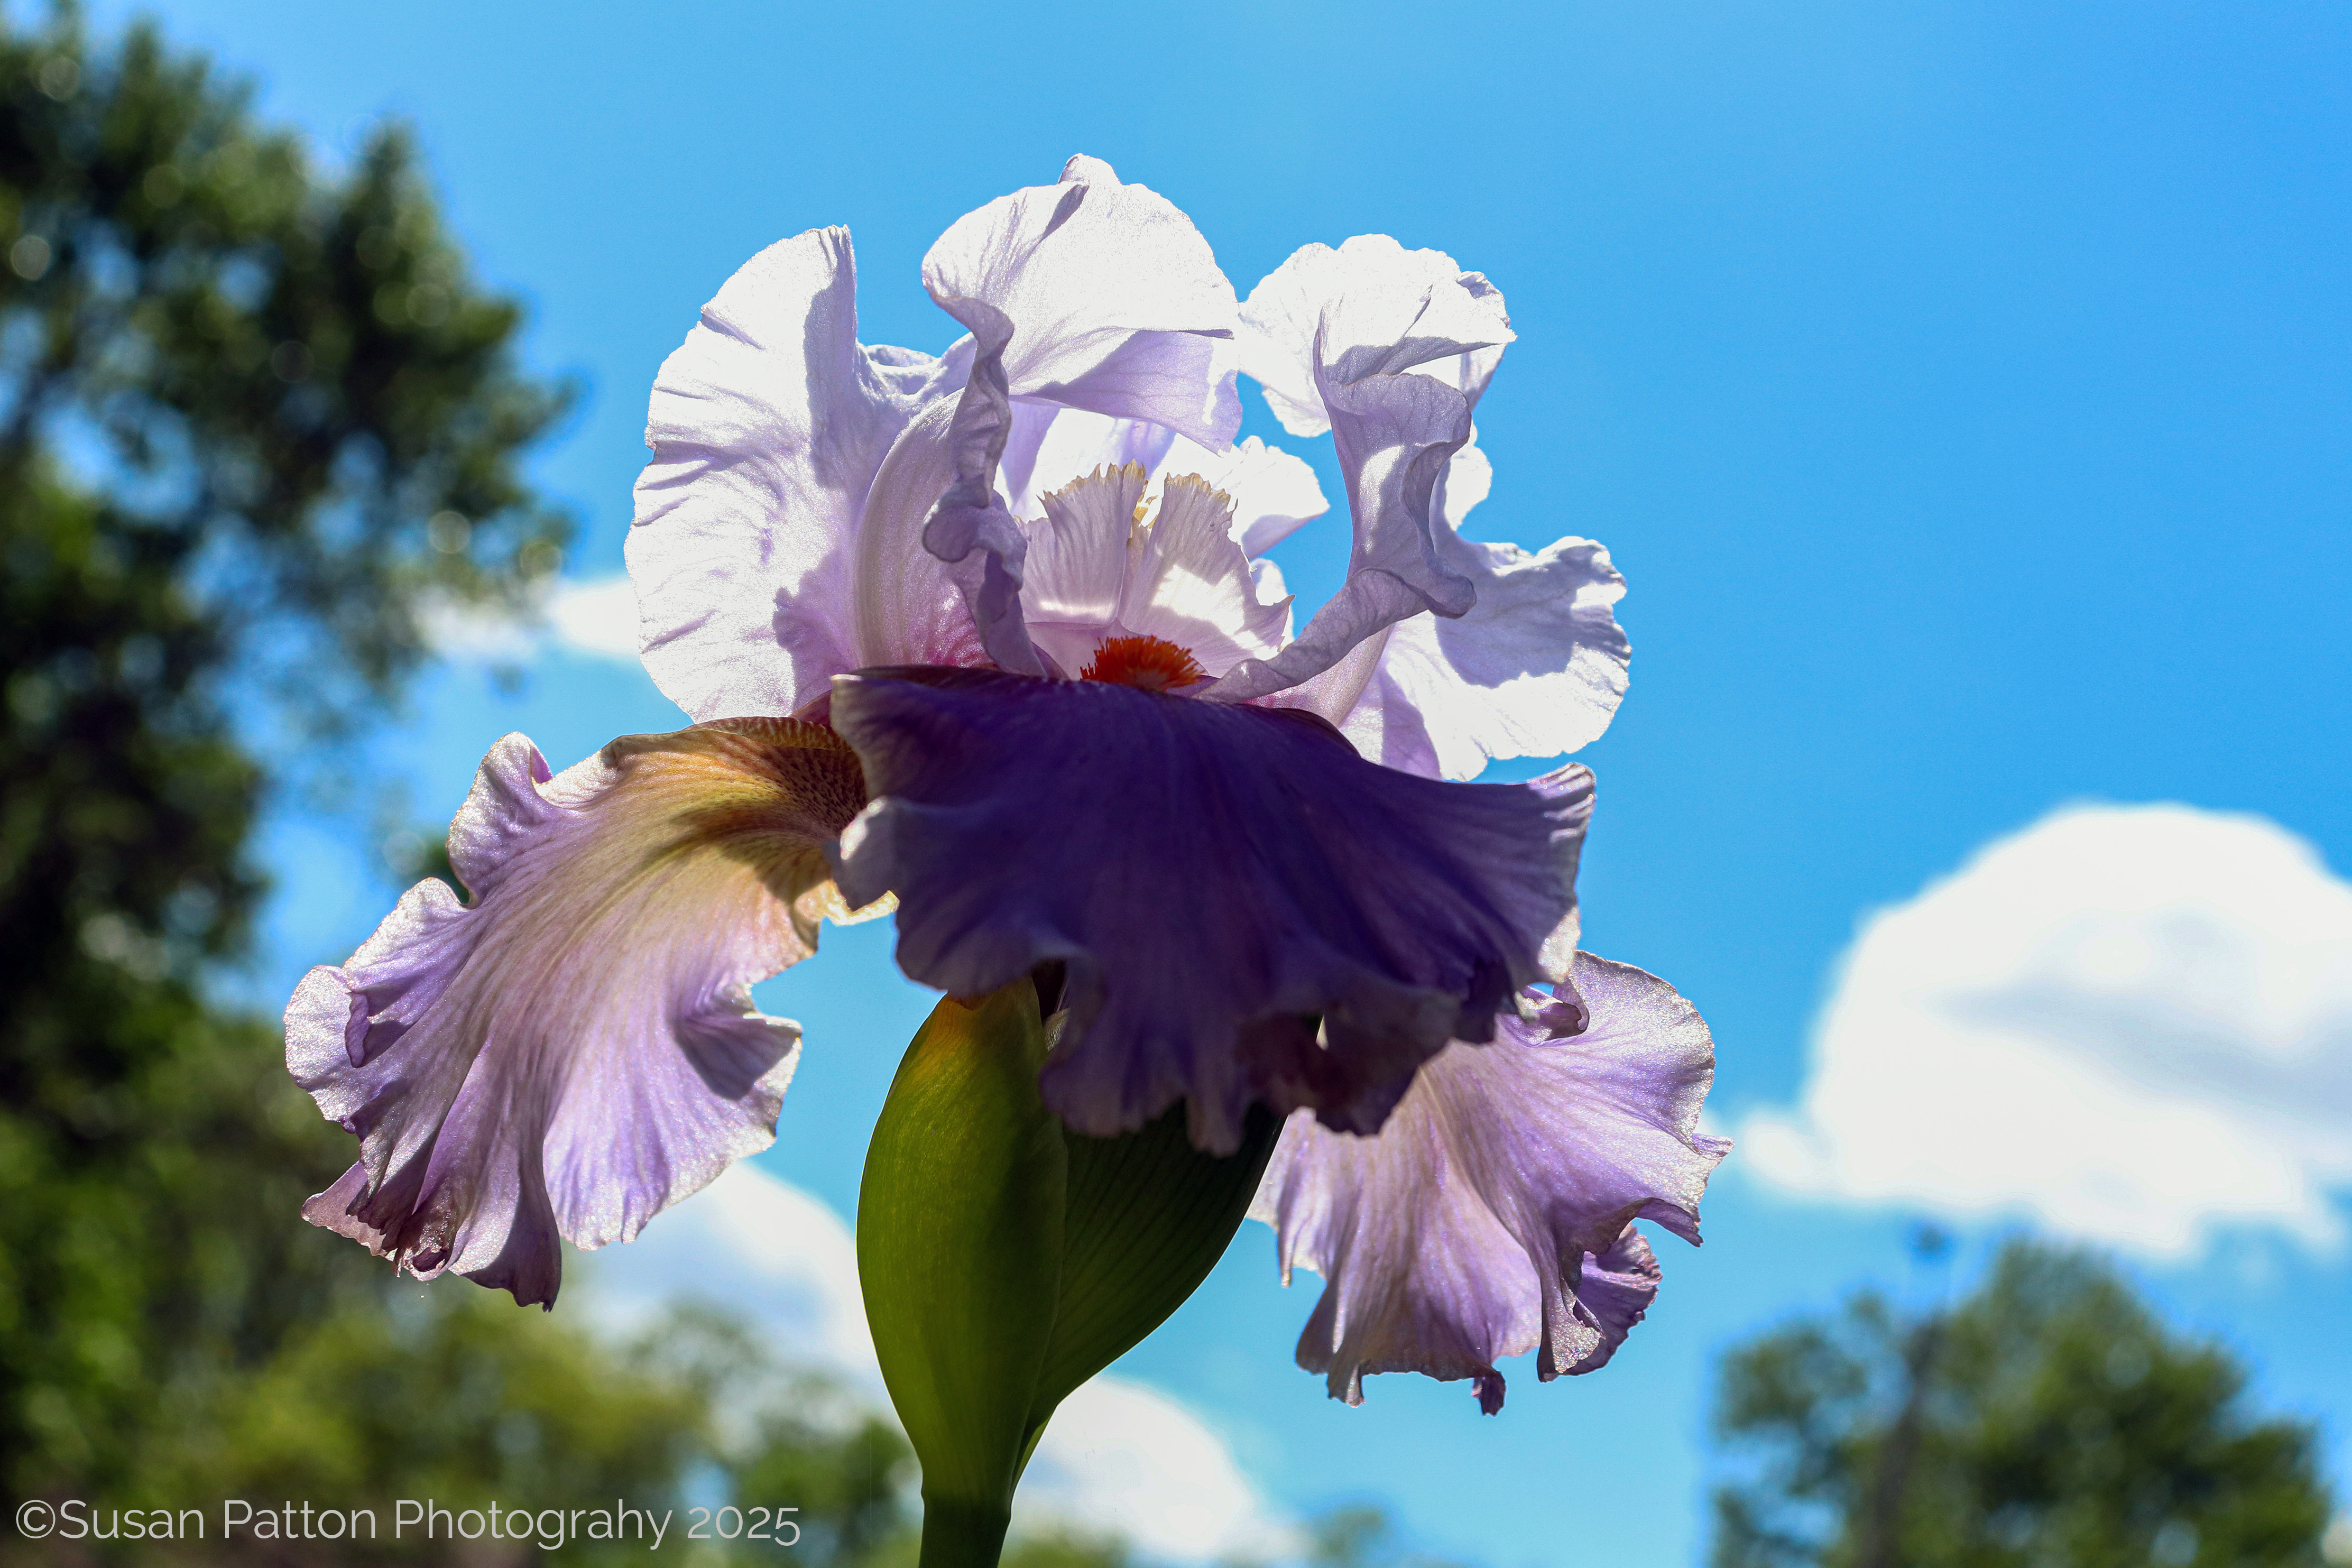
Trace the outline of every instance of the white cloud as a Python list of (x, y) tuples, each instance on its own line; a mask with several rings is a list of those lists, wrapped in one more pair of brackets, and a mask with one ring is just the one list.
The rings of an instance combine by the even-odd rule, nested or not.
[(425, 643), (440, 657), (462, 661), (520, 662), (536, 654), (544, 637), (543, 629), (513, 616), (479, 605), (464, 604), (435, 594), (427, 595), (421, 604), (419, 616)]
[(1747, 1170), (1792, 1192), (1908, 1205), (1958, 1217), (2022, 1215), (2063, 1234), (2176, 1258), (2200, 1251), (2227, 1225), (2273, 1226), (2317, 1248), (2338, 1245), (2346, 1229), (2336, 1194), (2352, 1181), (2352, 886), (2329, 873), (2312, 847), (2263, 818), (2169, 805), (2070, 807), (1983, 849), (1957, 873), (1864, 921), (1816, 1029), (1810, 1078), (1797, 1108), (1758, 1111), (1738, 1129)]
[[(610, 1332), (629, 1333), (651, 1321), (668, 1301), (688, 1296), (723, 1305), (751, 1321), (783, 1359), (836, 1371), (887, 1412), (887, 1398), (864, 1312), (852, 1232), (821, 1200), (740, 1162), (702, 1192), (658, 1218), (634, 1243), (604, 1249), (588, 1259), (578, 1297), (591, 1321)], [(1174, 1563), (1202, 1563), (1234, 1556), (1262, 1560), (1290, 1554), (1296, 1531), (1270, 1510), (1222, 1438), (1196, 1415), (1158, 1390), (1124, 1379), (1098, 1375), (1066, 1401), (1040, 1441), (1016, 1501), (1016, 1529), (1057, 1524), (1122, 1535), (1147, 1557)]]
[(703, 1191), (655, 1219), (633, 1243), (604, 1248), (585, 1260), (583, 1304), (593, 1321), (615, 1333), (629, 1334), (650, 1323), (670, 1301), (689, 1296), (722, 1306), (755, 1323), (781, 1359), (833, 1370), (880, 1399), (883, 1385), (860, 1295), (854, 1239), (848, 1227), (824, 1202), (740, 1161)]
[(541, 597), (534, 615), (521, 616), (443, 600), (428, 601), (422, 613), (425, 641), (441, 656), (459, 660), (516, 662), (528, 659), (551, 645), (578, 654), (633, 661), (638, 657), (638, 626), (634, 586), (625, 574), (593, 579), (560, 579)]
[(602, 578), (561, 583), (547, 605), (547, 616), (562, 646), (571, 650), (631, 661), (639, 658), (639, 629), (636, 600), (633, 584), (625, 574)]
[(1144, 1555), (1177, 1563), (1262, 1562), (1295, 1557), (1302, 1545), (1294, 1528), (1272, 1516), (1221, 1436), (1182, 1405), (1145, 1384), (1098, 1375), (1064, 1402), (1039, 1443), (1016, 1498), (1015, 1528), (1056, 1521), (1090, 1532), (1123, 1535)]

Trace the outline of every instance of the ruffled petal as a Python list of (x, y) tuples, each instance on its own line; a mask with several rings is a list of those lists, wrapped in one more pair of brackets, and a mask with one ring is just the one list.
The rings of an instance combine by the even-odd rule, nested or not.
[(1240, 419), (1239, 400), (1219, 351), (1235, 325), (1236, 300), (1205, 239), (1179, 208), (1148, 187), (1122, 183), (1107, 163), (1074, 156), (1055, 184), (1024, 188), (971, 213), (950, 226), (925, 257), (922, 278), (933, 299), (975, 335), (979, 363), (996, 365), (1008, 395), (1152, 423), (1217, 449), (1229, 445)]
[(1195, 474), (1234, 500), (1234, 535), (1247, 555), (1257, 556), (1329, 509), (1311, 465), (1252, 436), (1242, 440), (1228, 454), (1201, 454), (1202, 460), (1186, 464), (1181, 455), (1171, 459), (1169, 471)]
[[(1304, 681), (1254, 700), (1260, 706), (1299, 709), (1312, 713), (1347, 732), (1343, 726), (1355, 712), (1377, 671), (1393, 627), (1385, 627), (1360, 642), (1339, 658)], [(1261, 595), (1279, 584), (1279, 576), (1270, 562), (1253, 563), (1272, 581), (1261, 584)], [(1377, 751), (1367, 753), (1361, 741), (1349, 737), (1360, 754), (1378, 755)]]
[(1149, 474), (1144, 501), (1154, 508), (1168, 478), (1196, 476), (1233, 500), (1233, 534), (1247, 554), (1256, 556), (1307, 521), (1325, 514), (1328, 506), (1311, 465), (1252, 436), (1220, 452), (1147, 421), (1112, 418), (1083, 410), (1035, 404), (1015, 404), (1010, 437), (1000, 463), (999, 489), (1013, 515), (1028, 522), (1045, 516), (1044, 496), (1076, 478), (1102, 468), (1138, 465)]
[(1481, 274), (1462, 271), (1440, 252), (1407, 252), (1386, 237), (1359, 237), (1339, 248), (1306, 247), (1260, 284), (1244, 307), (1236, 356), (1265, 385), (1276, 410), (1294, 434), (1310, 434), (1328, 424), (1349, 491), (1355, 541), (1349, 578), (1291, 645), (1271, 659), (1246, 661), (1203, 695), (1234, 702), (1262, 697), (1312, 678), (1382, 628), (1423, 611), (1458, 617), (1475, 603), (1475, 585), (1444, 558), (1441, 486), (1450, 459), (1470, 439), (1472, 411), (1510, 333), (1500, 294)]
[(1097, 469), (1042, 498), (1045, 517), (1029, 525), (1022, 601), (1024, 623), (1033, 643), (1058, 675), (1076, 675), (1108, 637), (1148, 637), (1184, 648), (1209, 675), (1219, 674), (1246, 658), (1268, 655), (1280, 647), (1290, 626), (1288, 597), (1261, 598), (1259, 579), (1234, 535), (1232, 498), (1191, 474), (1168, 477), (1155, 503), (1145, 500), (1150, 477), (1140, 464)]
[(912, 977), (960, 995), (986, 992), (1053, 960), (1066, 963), (1069, 1022), (1042, 1079), (1048, 1103), (1078, 1131), (1105, 1135), (1137, 1126), (1184, 1098), (1194, 1143), (1230, 1153), (1249, 1102), (1314, 1109), (1334, 1126), (1376, 1129), (1418, 1067), (1449, 1037), (1485, 1037), (1522, 984), (1562, 975), (1574, 928), (1573, 870), (1591, 803), (1591, 774), (1574, 766), (1530, 785), (1443, 784), (1365, 763), (1326, 726), (1297, 712), (1196, 702), (1100, 682), (1031, 680), (981, 671), (876, 670), (836, 681), (833, 721), (858, 752), (874, 800), (840, 841), (840, 885), (853, 900), (900, 895), (898, 962)]
[(1443, 251), (1405, 249), (1390, 236), (1352, 237), (1336, 249), (1318, 243), (1302, 247), (1257, 286), (1241, 309), (1235, 352), (1240, 369), (1259, 382), (1271, 409), (1290, 434), (1308, 437), (1333, 428), (1327, 385), (1410, 370), (1444, 381), (1475, 407), (1512, 336), (1499, 293), (1482, 274), (1464, 271)]
[(1284, 1276), (1305, 1265), (1327, 1281), (1297, 1351), (1300, 1366), (1326, 1374), (1332, 1395), (1358, 1404), (1365, 1374), (1412, 1370), (1444, 1380), (1475, 1378), (1482, 1405), (1500, 1407), (1499, 1359), (1538, 1349), (1540, 1378), (1591, 1371), (1606, 1362), (1656, 1294), (1657, 1265), (1631, 1222), (1648, 1218), (1696, 1244), (1700, 1196), (1729, 1142), (1697, 1132), (1698, 1111), (1713, 1079), (1712, 1038), (1696, 1011), (1667, 984), (1643, 971), (1578, 952), (1573, 976), (1587, 1027), (1558, 1040), (1538, 1022), (1504, 1017), (1491, 1045), (1452, 1044), (1424, 1067), (1377, 1136), (1350, 1138), (1294, 1115), (1266, 1172), (1252, 1214), (1276, 1227)]
[(820, 915), (843, 912), (823, 850), (865, 800), (856, 758), (825, 728), (785, 720), (751, 719), (617, 741), (558, 778), (523, 736), (509, 736), (488, 753), (450, 834), (451, 862), (473, 898), (465, 905), (438, 879), (418, 884), (347, 964), (311, 971), (286, 1012), (289, 1069), (328, 1115), (361, 1138), (361, 1161), (304, 1214), (427, 1277), (448, 1268), (530, 1302), (551, 1303), (561, 1278), (560, 1237), (586, 1248), (633, 1237), (651, 1216), (767, 1143), (798, 1051), (799, 1026), (755, 1011), (748, 986), (814, 951)]
[(921, 407), (960, 390), (970, 361), (969, 346), (945, 359), (857, 342), (855, 265), (846, 229), (813, 230), (769, 247), (738, 271), (709, 303), (682, 346), (666, 360), (651, 395), (646, 437), (654, 457), (638, 479), (626, 558), (637, 591), (644, 660), (658, 687), (697, 719), (792, 712), (824, 692), (832, 675), (861, 665), (851, 626), (851, 559), (858, 520), (885, 453)]
[[(1565, 1369), (1570, 1375), (1587, 1373), (1606, 1365), (1655, 1300), (1662, 1282), (1662, 1270), (1653, 1249), (1639, 1230), (1629, 1224), (1615, 1246), (1601, 1255), (1586, 1254), (1575, 1292), (1582, 1314), (1588, 1314), (1598, 1339)], [(1699, 1139), (1702, 1146), (1728, 1141)]]
[(873, 482), (855, 541), (851, 617), (859, 667), (908, 663), (962, 667), (987, 663), (991, 659), (956, 568), (924, 549), (924, 527), (939, 497), (955, 479), (954, 456), (949, 438), (958, 404), (942, 398), (918, 416), (892, 446)]
[(1104, 635), (1124, 635), (1116, 626), (1130, 566), (1142, 546), (1137, 523), (1148, 475), (1139, 464), (1098, 468), (1041, 499), (1045, 515), (1028, 529), (1028, 553), (1022, 595), (1024, 621), (1034, 642), (1065, 676), (1076, 676)]
[(1455, 531), (1471, 506), (1486, 495), (1492, 470), (1474, 443), (1457, 453), (1449, 466), (1443, 499), (1448, 527), (1438, 535), (1439, 553), (1450, 570), (1474, 583), (1477, 601), (1466, 614), (1450, 620), (1424, 612), (1391, 626), (1372, 674), (1339, 723), (1361, 753), (1386, 765), (1438, 778), (1475, 778), (1493, 758), (1562, 755), (1603, 733), (1627, 689), (1631, 647), (1612, 612), (1625, 588), (1603, 545), (1570, 537), (1532, 554), (1514, 544), (1469, 542)]
[(1031, 523), (1045, 515), (1045, 497), (1077, 478), (1102, 469), (1137, 466), (1156, 478), (1172, 451), (1202, 452), (1206, 450), (1150, 421), (1116, 417), (1047, 404), (1015, 403), (1008, 441), (999, 466), (999, 489), (1013, 515)]
[(1291, 601), (1286, 594), (1262, 599), (1247, 557), (1234, 537), (1234, 500), (1202, 478), (1179, 474), (1167, 479), (1119, 605), (1119, 624), (1140, 635), (1155, 637), (1188, 649), (1209, 674), (1218, 675), (1246, 658), (1271, 657), (1288, 637)]
[(924, 258), (924, 281), (935, 300), (972, 331), (975, 361), (947, 437), (955, 477), (924, 525), (923, 547), (953, 566), (989, 656), (1003, 668), (1035, 675), (1041, 668), (1022, 626), (1019, 598), (1025, 542), (1017, 520), (996, 492), (998, 467), (1013, 430), (1015, 399), (1036, 400), (1150, 423), (1220, 449), (1230, 443), (1241, 414), (1221, 341), (1232, 336), (1234, 295), (1206, 243), (1181, 212), (1149, 188), (1121, 183), (1108, 164), (1084, 157), (1071, 159), (1057, 185), (1017, 191), (957, 221)]

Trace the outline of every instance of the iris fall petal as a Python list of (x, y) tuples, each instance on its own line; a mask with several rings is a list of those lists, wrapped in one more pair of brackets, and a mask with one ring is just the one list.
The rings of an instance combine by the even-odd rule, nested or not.
[(1253, 1214), (1276, 1227), (1284, 1274), (1304, 1265), (1326, 1281), (1297, 1349), (1301, 1366), (1326, 1374), (1333, 1396), (1358, 1403), (1365, 1374), (1412, 1370), (1442, 1379), (1476, 1378), (1483, 1405), (1500, 1406), (1499, 1359), (1538, 1349), (1540, 1378), (1592, 1370), (1607, 1360), (1656, 1293), (1656, 1263), (1630, 1222), (1647, 1218), (1696, 1243), (1700, 1195), (1729, 1142), (1697, 1132), (1697, 1114), (1713, 1076), (1713, 1041), (1696, 1012), (1666, 984), (1639, 970), (1579, 952), (1572, 976), (1589, 1021), (1582, 1034), (1554, 1039), (1544, 1023), (1575, 1021), (1561, 1008), (1530, 1022), (1504, 1017), (1491, 1045), (1452, 1044), (1425, 1066), (1377, 1135), (1353, 1138), (1294, 1114), (1267, 1170)]
[(833, 721), (858, 752), (874, 800), (840, 841), (840, 885), (853, 900), (899, 894), (899, 964), (912, 977), (960, 995), (987, 992), (1051, 960), (1066, 963), (1069, 1023), (1042, 1079), (1048, 1103), (1076, 1131), (1101, 1135), (1131, 1129), (1183, 1098), (1196, 1145), (1229, 1153), (1250, 1100), (1312, 1109), (1335, 1126), (1377, 1128), (1414, 1070), (1450, 1037), (1482, 1038), (1523, 984), (1561, 974), (1574, 929), (1573, 872), (1591, 802), (1590, 773), (1575, 766), (1528, 785), (1443, 784), (1367, 763), (1326, 726), (1302, 713), (1198, 702), (1102, 682), (1036, 680), (979, 671), (876, 670), (836, 681)]
[(622, 740), (557, 778), (527, 739), (510, 735), (490, 752), (450, 833), (451, 863), (473, 896), (465, 905), (438, 879), (419, 883), (346, 964), (310, 972), (286, 1013), (289, 1068), (328, 1116), (361, 1137), (361, 1161), (304, 1213), (425, 1276), (450, 1269), (531, 1302), (551, 1303), (561, 1277), (559, 1237), (588, 1248), (632, 1237), (653, 1215), (707, 1184), (732, 1161), (766, 1146), (798, 1050), (798, 1026), (755, 1011), (747, 987), (814, 951), (819, 916), (842, 911), (822, 848), (864, 801), (856, 759), (822, 726), (757, 718)]

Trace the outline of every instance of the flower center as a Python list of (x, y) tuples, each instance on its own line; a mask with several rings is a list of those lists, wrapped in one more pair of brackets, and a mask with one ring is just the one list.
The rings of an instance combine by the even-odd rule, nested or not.
[(1098, 644), (1092, 658), (1080, 673), (1083, 679), (1123, 683), (1144, 689), (1163, 692), (1203, 680), (1207, 674), (1187, 649), (1151, 635), (1108, 637)]

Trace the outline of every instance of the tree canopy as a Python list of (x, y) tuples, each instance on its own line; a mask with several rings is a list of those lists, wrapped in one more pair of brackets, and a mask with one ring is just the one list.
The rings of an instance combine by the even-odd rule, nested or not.
[(1717, 1568), (2317, 1568), (2331, 1508), (2309, 1426), (2250, 1410), (2244, 1369), (2224, 1348), (2169, 1331), (2115, 1270), (2091, 1255), (2019, 1240), (2004, 1248), (1979, 1289), (1954, 1309), (1908, 1319), (1876, 1294), (1859, 1295), (1835, 1318), (1799, 1321), (1738, 1348), (1726, 1359), (1716, 1418), (1732, 1477), (1717, 1492)]

